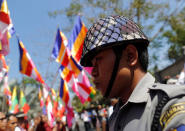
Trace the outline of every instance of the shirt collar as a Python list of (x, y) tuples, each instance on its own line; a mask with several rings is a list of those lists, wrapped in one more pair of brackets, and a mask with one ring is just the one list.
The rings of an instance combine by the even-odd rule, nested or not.
[(142, 78), (133, 91), (130, 97), (129, 98), (128, 102), (137, 103), (147, 102), (148, 97), (148, 93), (150, 85), (151, 85), (155, 82), (155, 78), (149, 73), (145, 73), (147, 74)]

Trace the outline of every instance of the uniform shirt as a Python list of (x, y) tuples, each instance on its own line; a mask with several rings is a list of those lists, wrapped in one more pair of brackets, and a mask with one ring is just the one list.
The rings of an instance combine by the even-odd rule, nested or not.
[(158, 130), (162, 130), (167, 131), (174, 130), (178, 128), (180, 128), (185, 125), (185, 86), (170, 85), (158, 84), (155, 83), (155, 78), (149, 73), (147, 73), (141, 80), (133, 91), (127, 102), (124, 105), (120, 99), (117, 104), (114, 106), (114, 110), (109, 120), (109, 131), (150, 131), (156, 107), (158, 103), (161, 99), (163, 97), (160, 92), (165, 92), (168, 96), (171, 99), (165, 105), (162, 110), (162, 112), (160, 118), (160, 123), (158, 129)]

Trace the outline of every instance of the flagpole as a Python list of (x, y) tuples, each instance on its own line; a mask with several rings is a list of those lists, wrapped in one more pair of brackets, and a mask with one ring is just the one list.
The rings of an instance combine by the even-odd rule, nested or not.
[(51, 61), (51, 57), (50, 56), (49, 60), (46, 70), (45, 77), (45, 81), (47, 81), (47, 78), (48, 74)]
[(60, 66), (57, 70), (56, 74), (55, 75), (51, 84), (51, 87), (52, 89), (56, 81), (57, 75), (58, 77), (58, 72), (60, 68)]
[[(52, 59), (51, 55), (49, 58), (49, 62), (47, 67), (46, 70), (45, 78), (46, 82), (48, 80), (46, 79), (48, 75), (49, 70), (48, 70), (50, 66)], [(59, 25), (57, 25), (57, 30), (59, 27)], [(53, 43), (53, 47), (54, 47), (55, 43)], [(54, 49), (52, 48), (51, 53), (52, 55), (52, 50)], [(56, 37), (57, 32), (55, 35)], [(56, 77), (57, 77), (57, 76), (56, 75)]]

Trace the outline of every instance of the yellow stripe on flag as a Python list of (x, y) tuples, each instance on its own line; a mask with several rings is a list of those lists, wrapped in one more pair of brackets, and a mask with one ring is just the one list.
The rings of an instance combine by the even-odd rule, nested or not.
[(86, 27), (83, 25), (85, 24), (83, 24), (80, 32), (76, 40), (75, 41), (75, 42), (72, 49), (72, 55), (75, 56), (76, 56), (76, 54), (81, 46), (81, 43), (82, 45), (86, 36), (87, 31), (86, 33)]

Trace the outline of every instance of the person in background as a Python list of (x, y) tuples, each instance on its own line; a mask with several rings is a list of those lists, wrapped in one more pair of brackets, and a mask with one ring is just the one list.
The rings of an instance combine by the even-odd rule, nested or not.
[(24, 112), (18, 112), (18, 113), (14, 115), (17, 117), (18, 121), (18, 126), (20, 129), (20, 131), (24, 131), (28, 130), (28, 122), (29, 121), (25, 120), (26, 113), (25, 115)]
[(87, 131), (91, 130), (90, 120), (91, 122), (89, 114), (87, 110), (84, 110), (82, 114), (81, 115), (83, 116), (81, 116), (84, 123), (85, 129), (85, 131)]
[[(18, 121), (15, 115), (13, 114), (9, 114), (8, 117), (8, 122), (7, 131), (15, 131), (15, 129), (18, 130), (19, 130), (18, 127)], [(16, 129), (16, 128), (17, 128), (18, 129)]]
[(56, 124), (53, 129), (52, 131), (66, 131), (65, 125), (64, 124), (60, 119), (58, 116), (56, 119)]
[(6, 115), (2, 112), (0, 112), (0, 131), (6, 131), (7, 127), (7, 120)]
[(118, 101), (118, 99), (112, 98), (110, 101), (110, 106), (108, 108), (108, 116), (110, 119), (110, 115), (111, 116), (113, 112), (113, 108), (114, 106)]

